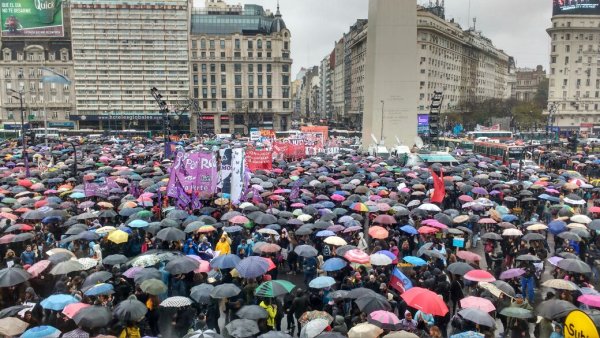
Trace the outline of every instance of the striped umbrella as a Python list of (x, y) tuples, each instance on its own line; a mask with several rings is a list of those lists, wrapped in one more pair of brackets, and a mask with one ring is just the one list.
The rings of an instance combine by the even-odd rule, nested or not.
[(256, 288), (254, 292), (256, 296), (261, 297), (265, 297), (272, 298), (280, 296), (291, 292), (296, 286), (292, 283), (288, 281), (282, 280), (271, 280), (261, 284)]

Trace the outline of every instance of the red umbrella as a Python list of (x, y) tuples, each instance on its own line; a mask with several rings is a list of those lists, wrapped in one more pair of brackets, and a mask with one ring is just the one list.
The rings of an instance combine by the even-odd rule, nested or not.
[(368, 233), (372, 238), (380, 239), (384, 239), (388, 237), (389, 236), (389, 232), (384, 228), (379, 226), (373, 226), (369, 228)]
[(13, 221), (16, 221), (19, 217), (19, 216), (6, 212), (0, 212), (0, 218), (5, 218), (9, 219)]
[(435, 293), (427, 289), (422, 288), (418, 287), (413, 287), (401, 294), (401, 296), (407, 304), (409, 306), (416, 309), (420, 310), (425, 313), (427, 313), (436, 316), (443, 316), (448, 312), (448, 308), (443, 299)]
[(490, 273), (488, 271), (477, 269), (467, 272), (464, 276), (464, 278), (471, 281), (482, 282), (492, 282), (496, 280), (494, 276)]
[(459, 201), (466, 202), (472, 202), (473, 200), (473, 198), (471, 196), (467, 195), (462, 195), (458, 197)]
[(51, 261), (47, 260), (40, 260), (27, 269), (27, 273), (28, 272), (34, 277), (36, 277), (40, 275), (51, 263)]
[(373, 221), (373, 223), (376, 223), (386, 225), (391, 225), (396, 223), (396, 221), (394, 217), (390, 215), (384, 214), (380, 215), (378, 215)]
[(343, 202), (345, 199), (345, 197), (341, 195), (337, 194), (333, 194), (331, 197), (331, 200), (338, 202)]
[(600, 213), (600, 207), (596, 206), (592, 207), (587, 210), (592, 213)]
[(493, 304), (490, 300), (484, 298), (471, 296), (466, 297), (460, 300), (460, 304), (461, 308), (476, 308), (485, 312), (491, 312), (496, 310), (495, 306)]
[(268, 270), (266, 271), (270, 271), (276, 268), (276, 266), (272, 260), (272, 259), (266, 257), (262, 257), (269, 265)]
[(464, 260), (467, 261), (478, 261), (482, 258), (477, 254), (469, 251), (458, 251), (456, 254), (459, 258)]
[(26, 188), (28, 188), (32, 186), (33, 184), (30, 180), (26, 179), (25, 179), (17, 181), (17, 184)]
[(421, 234), (430, 234), (435, 233), (439, 231), (439, 229), (427, 226), (421, 226), (420, 228), (419, 226), (418, 232)]

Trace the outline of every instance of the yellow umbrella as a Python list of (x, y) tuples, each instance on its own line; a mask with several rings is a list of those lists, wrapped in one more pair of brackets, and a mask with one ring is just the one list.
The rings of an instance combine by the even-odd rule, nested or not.
[(219, 198), (214, 201), (215, 204), (220, 206), (227, 205), (229, 203), (229, 199), (225, 198)]
[(8, 317), (0, 319), (0, 334), (4, 336), (17, 336), (23, 333), (27, 328), (29, 324), (17, 318), (13, 317)]
[(119, 244), (124, 243), (128, 241), (128, 233), (121, 230), (115, 230), (108, 235), (107, 239), (117, 244)]
[(114, 228), (116, 227), (110, 226), (104, 226), (102, 227), (97, 229), (94, 231), (98, 234), (104, 234), (112, 232), (118, 229)]

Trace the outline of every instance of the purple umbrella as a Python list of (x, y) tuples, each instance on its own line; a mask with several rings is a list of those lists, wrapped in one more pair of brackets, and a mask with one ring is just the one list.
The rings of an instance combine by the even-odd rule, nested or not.
[(142, 270), (143, 270), (143, 267), (139, 267), (138, 266), (130, 268), (123, 273), (124, 276), (131, 279), (135, 277), (136, 274)]
[(558, 262), (564, 259), (564, 258), (558, 256), (555, 256), (548, 258), (548, 262), (550, 262), (553, 266), (557, 266)]
[(481, 187), (474, 187), (472, 190), (473, 193), (476, 194), (482, 195), (486, 195), (488, 194), (487, 190)]
[(397, 259), (398, 258), (395, 254), (390, 251), (386, 250), (380, 250), (375, 253), (386, 255), (384, 256), (387, 256), (393, 260)]
[(509, 279), (519, 277), (524, 274), (525, 274), (525, 270), (521, 268), (514, 268), (505, 271), (500, 274), (500, 279), (505, 280), (505, 279)]

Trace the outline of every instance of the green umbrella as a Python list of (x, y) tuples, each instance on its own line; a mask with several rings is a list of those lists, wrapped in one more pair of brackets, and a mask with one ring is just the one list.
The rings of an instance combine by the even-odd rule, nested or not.
[(161, 294), (167, 291), (167, 286), (160, 280), (152, 278), (153, 279), (148, 279), (142, 282), (140, 286), (140, 289), (145, 292), (152, 295), (156, 295)]
[(137, 217), (139, 217), (139, 219), (144, 219), (153, 217), (152, 216), (152, 212), (147, 210), (142, 210), (137, 213)]
[(7, 197), (2, 199), (2, 203), (7, 204), (13, 204), (17, 202), (16, 199)]
[(271, 280), (273, 281), (268, 281), (261, 284), (255, 289), (255, 295), (261, 297), (265, 297), (272, 298), (280, 296), (290, 292), (296, 287), (293, 283), (283, 280)]
[(524, 308), (514, 307), (510, 306), (512, 307), (507, 307), (503, 309), (500, 313), (500, 314), (505, 316), (508, 317), (526, 319), (531, 318), (533, 315), (532, 311)]

